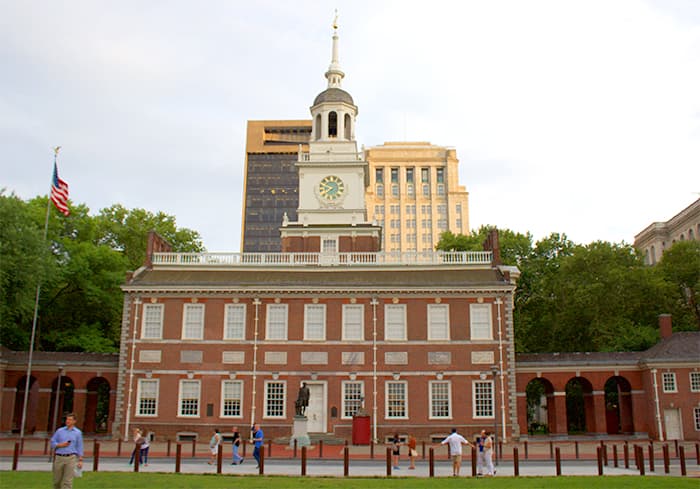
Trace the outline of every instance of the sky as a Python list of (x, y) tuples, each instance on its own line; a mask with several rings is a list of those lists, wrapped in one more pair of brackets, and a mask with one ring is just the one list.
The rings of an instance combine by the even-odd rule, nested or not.
[(325, 72), (330, 62), (333, 9), (339, 9), (340, 64), (346, 75), (343, 84), (359, 108), (356, 130), (358, 145), (373, 146), (389, 141), (425, 141), (457, 149), (460, 182), (469, 191), (470, 228), (488, 224), (532, 234), (536, 241), (556, 231), (583, 245), (597, 240), (632, 243), (636, 234), (655, 221), (666, 221), (700, 197), (700, 3), (694, 0), (410, 1), (356, 0), (323, 1), (33, 0), (0, 0), (0, 187), (26, 200), (49, 192), (54, 146), (62, 146), (58, 161), (60, 176), (69, 183), (71, 201), (87, 205), (93, 215), (114, 204), (175, 215), (178, 226), (198, 230), (208, 251), (240, 251), (246, 120), (267, 119), (308, 119), (314, 97), (326, 88)]

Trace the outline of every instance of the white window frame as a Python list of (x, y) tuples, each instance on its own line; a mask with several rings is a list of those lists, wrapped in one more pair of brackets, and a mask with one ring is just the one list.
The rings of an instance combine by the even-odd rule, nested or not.
[[(137, 392), (136, 409), (135, 416), (144, 417), (158, 417), (159, 397), (159, 379), (138, 379)], [(153, 413), (143, 413), (142, 408), (141, 402), (146, 399), (143, 398), (144, 392), (144, 384), (150, 384), (155, 385), (155, 393)]]
[[(474, 380), (472, 384), (472, 397), (473, 419), (494, 419), (495, 413), (495, 407), (494, 384), (493, 380)], [(481, 398), (477, 397), (479, 388), (482, 385), (490, 385), (490, 415), (484, 414), (479, 414), (482, 410), (480, 402)]]
[(245, 340), (246, 324), (247, 311), (246, 304), (225, 304), (224, 325), (223, 340)]
[[(222, 380), (221, 385), (221, 392), (220, 415), (221, 418), (243, 418), (243, 413), (244, 385), (242, 380)], [(239, 405), (239, 414), (225, 414), (226, 409), (225, 409), (227, 401), (238, 401)], [(226, 392), (227, 390), (227, 386), (238, 386), (238, 396), (228, 396)]]
[[(470, 304), (470, 312), (469, 316), (470, 324), (470, 340), (493, 340), (493, 318), (492, 305), (488, 303), (486, 304)], [(486, 313), (487, 319), (485, 322), (477, 321), (479, 315)], [(488, 334), (484, 336), (485, 329), (488, 329)]]
[(664, 393), (678, 393), (678, 387), (675, 372), (662, 372), (662, 388)]
[[(264, 386), (264, 408), (263, 410), (264, 414), (263, 418), (270, 419), (281, 419), (286, 418), (286, 404), (287, 390), (286, 381), (276, 380), (266, 380)], [(272, 406), (270, 397), (270, 387), (273, 385), (280, 385), (282, 390), (282, 395), (281, 400), (276, 400), (275, 409), (279, 408), (280, 414), (271, 414), (271, 410)]]
[[(197, 303), (189, 304), (183, 304), (182, 327), (182, 332), (181, 339), (186, 340), (202, 340), (204, 334), (205, 312), (205, 305)], [(198, 326), (194, 321), (190, 322), (189, 313), (191, 311), (195, 311), (197, 310), (201, 310), (201, 317)], [(198, 334), (190, 334), (195, 326), (198, 328)]]
[[(385, 419), (409, 419), (408, 392), (408, 388), (407, 381), (386, 381), (385, 386)], [(397, 401), (403, 404), (404, 415), (400, 416), (391, 416), (390, 404), (392, 401), (390, 394), (391, 387), (395, 385), (403, 385), (403, 398)]]
[(428, 304), (427, 309), (427, 332), (428, 340), (432, 340), (437, 341), (441, 340), (446, 341), (450, 341), (450, 313), (448, 304)]
[(700, 392), (700, 372), (690, 372), (689, 375), (690, 391), (693, 392)]
[(385, 304), (384, 317), (384, 339), (387, 341), (407, 341), (406, 304)]
[[(342, 381), (341, 384), (342, 399), (341, 408), (341, 419), (352, 419), (354, 415), (348, 415), (347, 412), (351, 403), (355, 405), (359, 403), (358, 408), (355, 412), (359, 411), (362, 407), (364, 396), (365, 398), (364, 389), (364, 382), (356, 380), (354, 381)], [(359, 386), (360, 390), (359, 393), (360, 399), (351, 399), (349, 395), (355, 392), (349, 393), (347, 389), (351, 386), (355, 387)]]
[[(286, 341), (288, 334), (288, 304), (267, 304), (266, 311), (266, 325), (265, 340), (277, 340)], [(283, 318), (279, 324), (281, 330), (272, 335), (272, 327), (276, 327), (278, 325), (272, 323), (272, 311), (275, 310), (282, 312)]]
[[(188, 418), (199, 418), (201, 411), (201, 380), (184, 379), (180, 379), (179, 383), (177, 417)], [(192, 414), (183, 414), (183, 402), (186, 399), (196, 399), (196, 413)], [(183, 396), (186, 384), (197, 386), (197, 397), (188, 397), (186, 398)]]
[[(452, 401), (451, 382), (444, 380), (429, 381), (429, 419), (452, 419)], [(438, 385), (447, 387), (447, 415), (443, 416), (436, 414), (433, 403), (435, 399), (435, 393), (433, 388)]]
[(304, 340), (309, 341), (326, 341), (326, 304), (304, 304)]
[[(342, 341), (364, 341), (364, 304), (344, 304), (342, 308)], [(359, 323), (355, 322), (355, 318), (351, 317), (353, 313), (349, 311), (359, 311)]]
[[(141, 339), (162, 339), (164, 308), (164, 304), (143, 304), (142, 317)], [(149, 319), (149, 310), (155, 311), (159, 311), (157, 320)], [(151, 329), (155, 333), (150, 334)], [(155, 332), (157, 329), (157, 335)]]

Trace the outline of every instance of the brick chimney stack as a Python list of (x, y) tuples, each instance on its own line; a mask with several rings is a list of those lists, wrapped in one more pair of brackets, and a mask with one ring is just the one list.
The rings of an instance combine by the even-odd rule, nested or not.
[(672, 318), (671, 314), (659, 314), (659, 325), (660, 335), (662, 340), (668, 338), (672, 335)]

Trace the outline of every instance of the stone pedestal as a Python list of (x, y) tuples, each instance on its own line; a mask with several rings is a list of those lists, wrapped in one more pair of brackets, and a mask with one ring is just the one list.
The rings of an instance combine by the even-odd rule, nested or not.
[(290, 439), (290, 446), (294, 445), (295, 439), (297, 443), (297, 447), (310, 446), (310, 440), (307, 429), (308, 418), (303, 415), (295, 415), (294, 420), (292, 436)]

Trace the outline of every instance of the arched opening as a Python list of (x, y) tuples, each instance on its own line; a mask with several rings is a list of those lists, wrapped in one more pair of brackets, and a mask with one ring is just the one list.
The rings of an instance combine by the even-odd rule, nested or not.
[[(39, 383), (35, 377), (31, 375), (30, 381), (25, 424), (25, 433), (35, 433), (37, 424), (37, 410), (39, 398)], [(15, 407), (13, 415), (12, 430), (13, 433), (20, 433), (21, 427), (27, 378), (26, 375), (19, 379), (16, 386)]]
[(550, 433), (550, 429), (556, 427), (556, 409), (553, 396), (554, 392), (553, 385), (547, 379), (537, 378), (529, 382), (526, 387), (528, 433), (531, 435), (544, 435)]
[(347, 141), (352, 139), (352, 126), (351, 117), (349, 114), (345, 114), (344, 119), (344, 137)]
[(634, 428), (632, 408), (631, 386), (628, 380), (623, 377), (615, 376), (608, 379), (604, 388), (605, 394), (606, 416), (606, 429), (608, 434), (634, 433)]
[(52, 432), (57, 428), (61, 426), (65, 415), (73, 411), (74, 389), (74, 384), (71, 378), (63, 376), (55, 378), (52, 384), (48, 421), (47, 424), (47, 431)]
[(322, 119), (320, 114), (318, 114), (315, 119), (315, 131), (316, 140), (317, 140), (321, 139), (322, 131)]
[(328, 120), (328, 136), (331, 138), (336, 138), (338, 133), (338, 123), (337, 112), (333, 111), (329, 113)]
[(587, 427), (595, 425), (592, 418), (594, 416), (593, 395), (593, 391), (591, 383), (587, 379), (580, 377), (575, 377), (568, 381), (565, 388), (566, 396), (566, 402), (567, 428), (569, 434), (577, 434), (587, 432)]
[(90, 432), (103, 433), (108, 431), (108, 427), (110, 403), (110, 386), (108, 381), (102, 377), (95, 377), (89, 381), (87, 385), (86, 408), (83, 425), (83, 432)]

